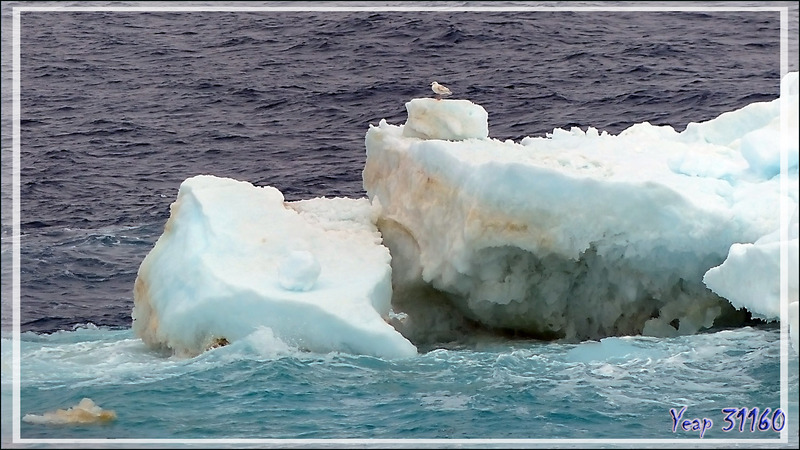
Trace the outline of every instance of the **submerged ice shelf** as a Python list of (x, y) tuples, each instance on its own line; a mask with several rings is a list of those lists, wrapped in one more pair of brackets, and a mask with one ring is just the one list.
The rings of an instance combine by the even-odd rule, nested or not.
[[(362, 175), (368, 199), (321, 198), (287, 203), (277, 189), (203, 175), (188, 179), (182, 185), (163, 235), (141, 265), (135, 288), (134, 330), (148, 344), (189, 355), (269, 329), (274, 337), (303, 349), (401, 357), (416, 354), (415, 344), (457, 339), (481, 329), (545, 338), (589, 339), (634, 334), (661, 336), (691, 334), (717, 324), (741, 325), (749, 312), (773, 321), (780, 299), (776, 270), (784, 233), (780, 233), (780, 135), (789, 133), (789, 205), (798, 208), (797, 72), (785, 76), (781, 96), (788, 108), (790, 128), (781, 131), (781, 99), (753, 104), (707, 122), (690, 124), (684, 132), (643, 122), (615, 135), (593, 129), (555, 130), (546, 137), (525, 138), (520, 143), (489, 138), (487, 111), (466, 100), (413, 99), (407, 103), (407, 123), (371, 125), (366, 137), (367, 161)], [(761, 270), (751, 272), (759, 282), (750, 291), (741, 288), (743, 268), (756, 263)], [(796, 330), (797, 270), (789, 284)], [(788, 244), (797, 265), (797, 214)], [(736, 245), (758, 245), (758, 252), (738, 251)]]

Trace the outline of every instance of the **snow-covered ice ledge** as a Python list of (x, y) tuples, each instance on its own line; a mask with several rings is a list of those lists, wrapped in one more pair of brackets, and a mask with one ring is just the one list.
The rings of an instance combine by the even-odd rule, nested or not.
[[(394, 306), (409, 313), (408, 319), (396, 326), (413, 340), (440, 339), (454, 329), (459, 332), (470, 323), (542, 337), (587, 338), (633, 334), (664, 336), (694, 333), (713, 324), (741, 324), (745, 316), (703, 284), (704, 273), (724, 261), (732, 244), (754, 242), (779, 226), (779, 101), (755, 103), (707, 122), (691, 124), (683, 134), (668, 126), (637, 124), (615, 136), (593, 129), (555, 130), (545, 138), (525, 138), (519, 143), (490, 139), (474, 121), (483, 107), (462, 101), (416, 99), (406, 104), (409, 120), (399, 127), (382, 121), (366, 134), (367, 161), (362, 177), (370, 200), (382, 208), (378, 226), (392, 254)], [(408, 133), (437, 128), (423, 121), (479, 131), (461, 136)], [(790, 151), (790, 201), (797, 205), (797, 140)], [(797, 86), (796, 72), (787, 76), (783, 83)], [(790, 101), (796, 119), (797, 97)]]

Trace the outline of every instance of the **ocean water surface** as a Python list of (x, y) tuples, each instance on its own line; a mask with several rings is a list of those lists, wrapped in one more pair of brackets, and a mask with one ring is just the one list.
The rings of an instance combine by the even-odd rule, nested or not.
[[(101, 329), (90, 327), (47, 334), (26, 333), (22, 340), (22, 412), (40, 415), (48, 410), (73, 406), (84, 396), (117, 413), (118, 419), (108, 425), (71, 427), (22, 423), (22, 437), (49, 438), (125, 438), (382, 439), (532, 439), (699, 438), (698, 432), (674, 431), (670, 409), (686, 406), (685, 418), (711, 418), (716, 425), (703, 438), (744, 439), (774, 439), (779, 435), (772, 430), (751, 432), (747, 423), (744, 431), (724, 432), (724, 408), (779, 408), (778, 329), (740, 329), (669, 339), (638, 337), (607, 338), (601, 342), (570, 344), (527, 341), (494, 341), (468, 346), (433, 349), (409, 359), (391, 361), (365, 356), (302, 353), (261, 335), (186, 360), (155, 354), (127, 329)], [(4, 341), (3, 359), (9, 355)], [(790, 382), (797, 386), (796, 373)]]
[[(38, 414), (75, 405), (85, 396), (118, 414), (118, 420), (104, 426), (47, 426), (22, 422), (22, 439), (158, 438), (323, 439), (694, 439), (699, 433), (675, 427), (670, 410), (685, 407), (687, 418), (712, 418), (714, 425), (703, 438), (777, 439), (776, 431), (725, 431), (724, 408), (780, 408), (779, 328), (771, 324), (665, 339), (622, 337), (583, 343), (498, 339), (452, 341), (422, 349), (419, 357), (395, 361), (343, 354), (312, 354), (289, 348), (265, 334), (190, 359), (181, 359), (151, 351), (130, 331), (134, 281), (140, 263), (160, 236), (181, 181), (197, 174), (212, 174), (279, 188), (289, 201), (325, 196), (363, 197), (364, 136), (370, 124), (405, 122), (405, 101), (429, 95), (433, 79), (488, 110), (490, 138), (518, 140), (526, 136), (542, 136), (556, 128), (593, 127), (614, 134), (643, 121), (683, 130), (687, 123), (708, 120), (751, 103), (778, 98), (780, 74), (780, 14), (774, 11), (592, 11), (467, 12), (463, 11), (161, 12), (156, 4), (151, 11), (28, 11), (21, 14), (20, 266), (21, 414)], [(3, 116), (3, 331), (11, 330), (10, 299), (12, 218), (6, 205), (11, 197), (9, 117)], [(3, 441), (7, 441), (11, 378), (11, 337), (2, 335)], [(797, 354), (790, 352), (790, 439), (797, 444), (798, 391)], [(4, 115), (10, 94), (3, 71)], [(8, 17), (3, 10), (4, 65)]]

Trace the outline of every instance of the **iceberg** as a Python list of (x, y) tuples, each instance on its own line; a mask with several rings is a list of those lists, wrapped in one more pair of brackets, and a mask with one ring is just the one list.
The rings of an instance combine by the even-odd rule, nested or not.
[[(693, 333), (716, 325), (741, 324), (748, 317), (727, 300), (705, 287), (704, 273), (723, 262), (734, 243), (751, 243), (778, 228), (781, 197), (779, 171), (780, 99), (752, 104), (704, 123), (692, 123), (681, 133), (670, 127), (640, 123), (614, 135), (591, 128), (556, 129), (545, 137), (526, 137), (518, 143), (485, 137), (481, 127), (471, 124), (483, 108), (473, 104), (458, 104), (459, 114), (432, 118), (432, 107), (420, 114), (418, 101), (407, 102), (408, 121), (396, 126), (383, 121), (369, 129), (365, 139), (367, 159), (363, 173), (364, 187), (370, 200), (382, 208), (378, 226), (392, 255), (394, 308), (409, 314), (401, 330), (416, 343), (462, 332), (471, 325), (533, 337), (583, 340), (622, 335), (670, 336)], [(406, 132), (432, 127), (419, 121), (453, 122), (465, 117), (461, 128), (473, 127), (476, 132), (456, 138)], [(789, 204), (797, 207), (797, 140), (789, 149)], [(797, 118), (797, 73), (784, 78), (791, 117)], [(455, 106), (437, 110), (446, 115)]]
[[(366, 199), (324, 198), (287, 202), (276, 188), (202, 174), (183, 181), (161, 237), (141, 264), (134, 288), (133, 330), (147, 345), (187, 357), (237, 341), (268, 340), (313, 352), (345, 352), (397, 359), (417, 354), (417, 346), (491, 334), (582, 341), (629, 335), (664, 337), (691, 334), (716, 326), (739, 326), (754, 318), (779, 320), (779, 253), (785, 244), (790, 250), (791, 331), (797, 340), (797, 212), (786, 243), (779, 231), (781, 203), (798, 210), (797, 72), (785, 75), (780, 99), (752, 104), (703, 123), (690, 123), (684, 131), (643, 122), (614, 135), (592, 128), (556, 129), (544, 136), (502, 141), (490, 137), (486, 109), (468, 100), (419, 98), (408, 101), (406, 123), (370, 125), (365, 137), (366, 162), (362, 173)], [(789, 107), (788, 175), (781, 174), (781, 102)], [(789, 182), (788, 196), (781, 191), (781, 181)]]
[(330, 198), (285, 202), (282, 194), (273, 187), (257, 187), (245, 181), (202, 175), (187, 179), (181, 185), (163, 233), (140, 265), (134, 289), (133, 330), (147, 345), (181, 356), (193, 356), (212, 348), (245, 339), (255, 339), (266, 334), (292, 347), (322, 353), (337, 351), (391, 358), (407, 357), (417, 354), (416, 348), (388, 323), (391, 304), (391, 279), (390, 256), (374, 224), (375, 211), (366, 199)]

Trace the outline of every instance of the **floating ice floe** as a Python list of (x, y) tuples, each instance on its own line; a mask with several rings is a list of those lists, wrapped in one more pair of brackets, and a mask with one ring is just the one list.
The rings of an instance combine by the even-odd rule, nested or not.
[(487, 111), (468, 100), (414, 99), (406, 103), (407, 123), (393, 126), (384, 120), (367, 131), (363, 182), (369, 199), (322, 198), (287, 203), (277, 189), (211, 176), (198, 176), (183, 181), (163, 234), (142, 263), (135, 286), (134, 332), (150, 345), (185, 355), (265, 334), (292, 347), (318, 352), (338, 351), (392, 358), (417, 354), (413, 343), (440, 342), (483, 330), (549, 339), (583, 340), (626, 335), (672, 336), (692, 333), (717, 325), (741, 325), (750, 314), (770, 320), (778, 319), (780, 248), (789, 248), (790, 267), (789, 294), (793, 337), (797, 337), (797, 217), (790, 232), (780, 232), (781, 201), (794, 211), (798, 205), (797, 72), (784, 77), (781, 99), (753, 104), (702, 123), (692, 123), (682, 132), (644, 122), (615, 135), (595, 129), (556, 129), (545, 137), (527, 137), (518, 143), (489, 138)]
[(97, 405), (89, 398), (83, 398), (78, 404), (65, 410), (61, 409), (50, 412), (46, 412), (42, 415), (30, 414), (23, 416), (22, 421), (29, 423), (38, 424), (63, 425), (68, 424), (100, 424), (110, 422), (117, 418), (115, 411), (111, 410), (105, 410)]
[[(430, 101), (438, 105), (436, 112), (416, 100), (406, 104), (409, 120), (400, 126), (381, 121), (366, 134), (367, 160), (363, 175), (364, 186), (371, 201), (382, 208), (378, 226), (392, 255), (396, 310), (409, 313), (402, 332), (416, 341), (425, 340), (427, 334), (446, 335), (448, 327), (461, 333), (466, 323), (543, 338), (595, 339), (607, 336), (639, 334), (663, 336), (690, 334), (716, 324), (741, 324), (746, 317), (704, 285), (704, 273), (723, 262), (735, 243), (752, 243), (779, 227), (781, 192), (780, 183), (781, 99), (753, 104), (704, 123), (691, 123), (683, 133), (669, 127), (640, 123), (614, 135), (594, 129), (555, 130), (546, 137), (525, 138), (519, 143), (488, 138), (474, 120), (484, 108), (467, 102)], [(791, 73), (783, 80), (790, 125), (788, 181), (790, 208), (797, 206), (797, 73)], [(761, 316), (760, 308), (775, 300), (773, 289), (763, 293), (757, 287), (745, 301), (731, 301)], [(444, 123), (451, 129), (481, 130), (461, 135), (407, 132), (435, 128)], [(743, 279), (732, 276), (725, 284), (734, 292)], [(776, 265), (759, 269), (777, 277)], [(793, 298), (798, 297), (795, 277)]]
[(140, 266), (134, 292), (133, 329), (149, 346), (168, 349), (179, 355), (192, 356), (211, 348), (259, 335), (266, 328), (278, 339), (293, 347), (322, 353), (336, 351), (393, 358), (416, 355), (416, 348), (389, 324), (391, 285), (390, 257), (373, 222), (374, 210), (366, 199), (317, 199), (286, 203), (280, 191), (271, 187), (258, 187), (246, 182), (210, 176), (196, 176), (183, 181), (162, 236)]

